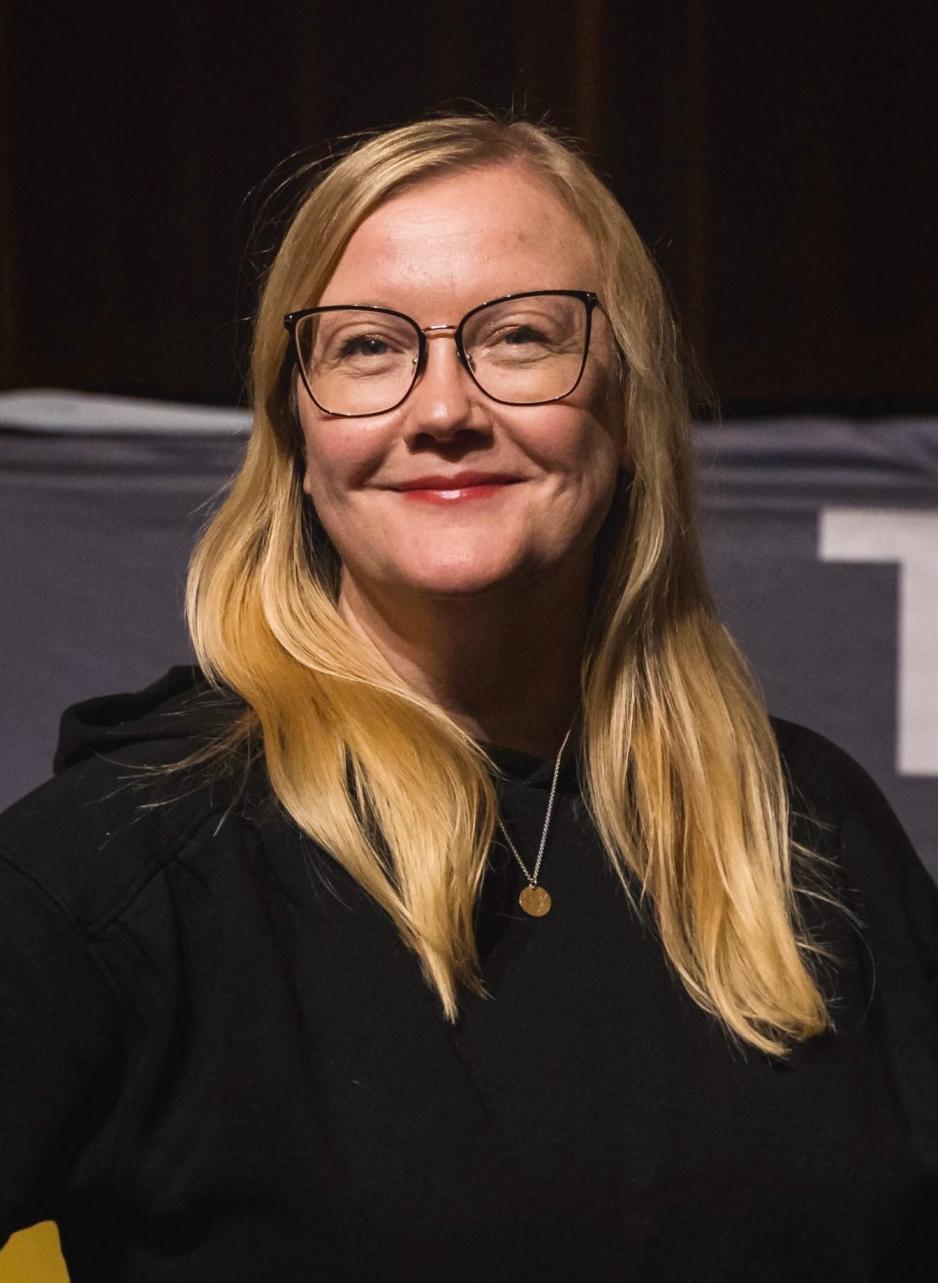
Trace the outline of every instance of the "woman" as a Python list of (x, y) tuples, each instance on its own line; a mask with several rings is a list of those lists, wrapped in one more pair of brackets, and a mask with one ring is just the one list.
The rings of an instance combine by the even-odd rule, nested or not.
[(938, 895), (877, 790), (849, 758), (810, 731), (768, 719), (706, 593), (694, 519), (685, 401), (670, 320), (653, 267), (616, 200), (569, 147), (534, 125), (455, 117), (376, 136), (339, 161), (300, 205), (264, 287), (254, 349), (255, 426), (242, 471), (195, 553), (189, 619), (203, 674), (180, 669), (140, 696), (91, 701), (65, 719), (57, 779), (13, 808), (0, 825), (7, 916), (2, 1228), (56, 1218), (74, 1280), (413, 1279), (859, 1280), (934, 1277), (938, 1109)]

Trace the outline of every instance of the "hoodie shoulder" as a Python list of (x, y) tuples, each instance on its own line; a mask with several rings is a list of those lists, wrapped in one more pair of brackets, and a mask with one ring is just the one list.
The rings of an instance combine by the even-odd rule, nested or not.
[(68, 708), (62, 716), (53, 777), (0, 814), (0, 857), (38, 885), (87, 930), (105, 923), (206, 824), (216, 825), (231, 808), (237, 793), (234, 779), (200, 767), (168, 769), (209, 744), (245, 707), (235, 696), (215, 691), (195, 668), (179, 667), (142, 691), (93, 698)]
[(871, 777), (853, 757), (825, 736), (800, 724), (773, 717), (771, 722), (794, 803), (805, 802), (825, 819), (838, 820), (845, 811), (860, 815), (865, 811), (873, 794), (880, 792)]
[(885, 903), (897, 890), (930, 916), (928, 931), (934, 940), (935, 964), (938, 970), (938, 894), (933, 877), (914, 848), (886, 796), (863, 767), (845, 751), (824, 736), (794, 723), (772, 718), (795, 815), (814, 822), (808, 831), (808, 845), (816, 845), (819, 834), (825, 831), (833, 838), (832, 845), (849, 879), (867, 888), (867, 894)]
[(841, 830), (846, 825), (862, 827), (889, 847), (908, 847), (908, 840), (890, 804), (873, 778), (850, 754), (820, 733), (793, 722), (771, 718), (784, 770), (788, 780), (794, 810)]
[[(872, 968), (870, 986), (877, 987), (894, 1010), (911, 1010), (910, 1003), (919, 1004), (914, 1019), (922, 1028), (934, 1026), (935, 1002), (938, 995), (938, 887), (933, 876), (913, 846), (891, 806), (871, 777), (851, 756), (824, 737), (797, 724), (773, 721), (784, 767), (790, 782), (793, 810), (821, 822), (833, 840), (830, 847), (839, 867), (842, 893), (854, 909)], [(825, 846), (814, 841), (822, 831), (816, 825), (807, 833), (809, 847)]]

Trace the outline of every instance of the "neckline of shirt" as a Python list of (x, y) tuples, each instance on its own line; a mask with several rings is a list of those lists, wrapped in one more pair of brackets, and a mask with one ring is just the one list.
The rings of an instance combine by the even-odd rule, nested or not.
[[(520, 750), (491, 745), (480, 741), (480, 746), (503, 774), (506, 781), (512, 784), (549, 789), (553, 776), (555, 758), (542, 759), (537, 756)], [(558, 791), (569, 792), (579, 792), (579, 783), (575, 748), (570, 744), (565, 751), (558, 779)]]

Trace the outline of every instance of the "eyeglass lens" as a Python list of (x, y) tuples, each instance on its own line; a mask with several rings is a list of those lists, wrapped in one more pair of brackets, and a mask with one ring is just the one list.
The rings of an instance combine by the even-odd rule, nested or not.
[[(463, 349), (473, 377), (481, 389), (496, 400), (516, 404), (529, 404), (556, 399), (569, 393), (579, 380), (585, 358), (589, 310), (581, 298), (546, 294), (496, 301), (468, 315), (462, 330)], [(406, 397), (416, 378), (421, 342), (417, 324), (393, 313), (349, 307), (309, 314), (296, 322), (297, 353), (309, 390), (317, 404), (327, 412), (348, 415), (375, 414), (394, 407)]]

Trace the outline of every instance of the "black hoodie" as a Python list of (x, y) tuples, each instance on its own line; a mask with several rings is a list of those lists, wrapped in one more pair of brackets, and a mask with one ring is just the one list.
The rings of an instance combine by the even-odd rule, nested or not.
[[(831, 826), (808, 835), (836, 858), (836, 891), (861, 918), (860, 926), (816, 900), (803, 902), (813, 929), (839, 958), (821, 977), (837, 1030), (795, 1047), (785, 1064), (733, 1045), (672, 974), (649, 921), (631, 909), (609, 869), (570, 768), (563, 771), (541, 880), (554, 898), (546, 918), (528, 918), (516, 905), (522, 874), (499, 845), (493, 849), (479, 910), (478, 939), (489, 1000), (464, 994), (458, 1023), (449, 1024), (390, 920), (329, 855), (303, 837), (254, 783), (245, 792), (223, 780), (155, 770), (203, 745), (238, 710), (188, 669), (176, 669), (144, 693), (90, 701), (65, 714), (55, 778), (0, 816), (0, 1237), (45, 1218), (58, 1221), (72, 1283), (339, 1280), (626, 1280), (689, 1283), (938, 1279), (938, 894), (880, 793), (853, 761), (822, 738), (785, 722), (775, 724), (796, 802)], [(509, 777), (501, 786), (502, 810), (523, 853), (537, 851), (551, 767), (517, 753), (494, 754)]]

